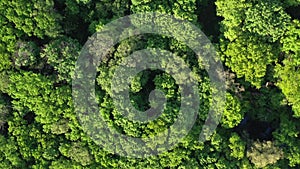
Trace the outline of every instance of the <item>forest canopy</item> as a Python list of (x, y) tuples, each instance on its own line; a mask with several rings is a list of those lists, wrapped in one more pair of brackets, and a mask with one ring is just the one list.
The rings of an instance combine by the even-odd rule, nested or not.
[[(176, 168), (182, 169), (199, 168), (245, 168), (300, 168), (300, 0), (172, 0), (166, 1), (140, 0), (0, 0), (0, 164), (0, 168), (51, 168), (55, 169), (84, 168)], [(140, 124), (121, 115), (113, 101), (111, 84), (115, 70), (126, 57), (139, 50), (158, 48), (176, 54), (184, 61), (196, 76), (199, 107), (198, 117), (189, 133), (173, 148), (158, 155), (145, 158), (133, 158), (114, 154), (97, 144), (84, 130), (74, 109), (75, 104), (72, 95), (72, 82), (75, 75), (75, 65), (87, 40), (109, 23), (121, 17), (142, 12), (155, 12), (172, 15), (177, 19), (190, 22), (202, 31), (212, 43), (222, 63), (226, 80), (226, 101), (218, 127), (205, 142), (199, 142), (199, 134), (207, 118), (213, 98), (210, 79), (206, 70), (199, 62), (194, 51), (187, 45), (177, 39), (161, 35), (147, 34), (132, 36), (121, 41), (109, 50), (102, 63), (98, 65), (95, 81), (95, 96), (100, 110), (96, 113), (102, 116), (108, 125), (118, 132), (131, 137), (140, 138), (153, 137), (166, 130), (174, 123), (180, 114), (180, 104), (182, 100), (180, 83), (169, 73), (156, 69), (147, 69), (135, 75), (129, 86), (129, 103), (139, 111), (145, 111), (158, 103), (151, 98), (153, 89), (159, 89), (160, 92), (153, 95), (164, 95), (166, 103), (160, 116), (155, 120)], [(98, 133), (98, 138), (116, 141)], [(155, 109), (147, 115), (155, 117), (158, 113)], [(119, 83), (123, 83), (122, 79), (117, 79)], [(180, 80), (185, 81), (185, 74)], [(121, 147), (125, 152), (127, 147)]]

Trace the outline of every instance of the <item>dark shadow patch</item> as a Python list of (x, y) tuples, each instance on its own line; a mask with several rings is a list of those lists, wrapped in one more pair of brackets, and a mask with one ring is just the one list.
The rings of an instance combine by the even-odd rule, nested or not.
[(292, 18), (293, 19), (299, 19), (300, 21), (300, 5), (298, 6), (294, 6), (286, 8), (286, 10), (285, 10)]
[(27, 121), (27, 124), (32, 124), (33, 123), (36, 116), (33, 112), (29, 112), (25, 115), (24, 115), (23, 119)]
[(215, 1), (208, 1), (205, 3), (198, 1), (197, 4), (198, 12), (197, 10), (198, 21), (201, 25), (202, 26), (202, 30), (210, 39), (213, 43), (214, 43), (218, 42), (220, 34), (220, 24), (219, 24), (222, 20), (222, 18), (216, 15), (216, 8)]

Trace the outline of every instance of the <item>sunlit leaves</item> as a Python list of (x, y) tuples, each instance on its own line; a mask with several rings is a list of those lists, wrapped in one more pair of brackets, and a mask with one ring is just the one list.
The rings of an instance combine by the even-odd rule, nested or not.
[(245, 12), (246, 15), (243, 27), (243, 29), (262, 37), (267, 40), (271, 42), (274, 42), (281, 38), (285, 32), (288, 24), (290, 20), (290, 16), (286, 13), (285, 12), (282, 6), (282, 4), (277, 1), (272, 1), (268, 0), (263, 2), (259, 2)]
[(229, 143), (229, 147), (231, 150), (230, 156), (235, 157), (233, 158), (241, 159), (243, 158), (245, 154), (246, 144), (236, 133), (233, 133), (229, 139), (230, 145)]
[(5, 15), (9, 22), (13, 23), (17, 29), (22, 31), (29, 36), (36, 36), (40, 38), (44, 38), (46, 36), (53, 37), (57, 37), (61, 30), (59, 29), (61, 28), (57, 21), (58, 21), (60, 17), (53, 9), (54, 3), (52, 0), (47, 1), (5, 1), (1, 3), (1, 7), (3, 4), (6, 8)]
[(232, 128), (236, 126), (240, 123), (244, 116), (244, 111), (242, 108), (241, 104), (237, 98), (228, 93), (227, 92), (226, 99), (226, 108), (223, 114), (222, 121), (221, 120), (222, 126), (224, 126), (226, 128)]
[(288, 32), (287, 30), (286, 35), (282, 40), (283, 45), (282, 49), (285, 54), (285, 58), (282, 62), (282, 64), (277, 64), (275, 76), (279, 78), (278, 85), (282, 90), (282, 91), (286, 97), (290, 105), (292, 105), (294, 112), (296, 117), (300, 117), (300, 82), (299, 84), (300, 78), (300, 56), (299, 58), (300, 50), (300, 22), (295, 20), (288, 28)]
[(258, 88), (260, 88), (263, 81), (263, 78), (266, 74), (267, 65), (272, 63), (276, 58), (276, 54), (278, 54), (278, 49), (274, 48), (272, 45), (265, 43), (259, 38), (251, 36), (243, 35), (233, 41), (228, 43), (224, 50), (225, 57), (224, 60), (226, 65), (231, 68), (231, 70), (235, 72), (239, 78), (244, 77), (248, 81)]

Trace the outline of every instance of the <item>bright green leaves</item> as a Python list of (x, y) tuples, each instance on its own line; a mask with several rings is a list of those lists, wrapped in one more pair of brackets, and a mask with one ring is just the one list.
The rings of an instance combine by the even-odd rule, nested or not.
[[(291, 52), (296, 55), (299, 55), (300, 53), (300, 40), (299, 42), (300, 36), (300, 21), (298, 20), (293, 20), (293, 22), (287, 27), (287, 31), (285, 32), (285, 36), (281, 39), (282, 47), (282, 51), (286, 52), (287, 53), (291, 53)], [(292, 62), (292, 63), (296, 64), (295, 67), (298, 64), (300, 64), (299, 62)], [(294, 57), (296, 57), (295, 55)]]
[[(17, 98), (21, 100), (27, 100), (26, 96), (29, 97), (29, 96), (34, 97), (40, 96), (44, 94), (49, 94), (51, 87), (50, 89), (51, 82), (45, 77), (41, 75), (29, 72), (24, 72), (20, 74), (16, 73), (10, 75), (10, 86), (8, 94), (13, 98)], [(33, 105), (32, 108), (34, 107)]]
[(238, 78), (245, 77), (245, 80), (251, 82), (251, 84), (259, 88), (262, 86), (263, 78), (266, 74), (267, 65), (271, 64), (275, 59), (278, 52), (272, 45), (259, 41), (262, 39), (255, 37), (241, 36), (232, 42), (228, 43), (226, 47), (221, 47), (225, 55), (223, 59), (226, 65), (231, 68), (231, 70), (236, 73)]
[(295, 117), (300, 117), (300, 82), (299, 84), (300, 78), (300, 60), (299, 56), (300, 52), (300, 22), (296, 20), (288, 27), (288, 30), (286, 34), (286, 35), (282, 40), (283, 45), (282, 49), (285, 54), (285, 59), (281, 62), (284, 64), (277, 64), (276, 68), (276, 72), (275, 76), (279, 78), (277, 85), (281, 88), (289, 103), (292, 107), (294, 112)]
[(1, 0), (0, 5), (0, 38), (1, 36), (0, 43), (0, 71), (6, 70), (10, 68), (11, 66), (10, 53), (14, 52), (15, 45), (17, 40), (17, 37), (20, 36), (20, 31), (15, 30), (12, 24), (10, 24), (5, 16), (2, 15), (6, 9), (5, 9), (4, 5), (1, 4), (3, 3)]
[(222, 32), (224, 32), (224, 36), (231, 41), (232, 41), (242, 34), (242, 26), (245, 16), (245, 12), (248, 8), (252, 6), (250, 3), (245, 0), (238, 1), (234, 0), (218, 0), (216, 1), (217, 11), (217, 15), (222, 17), (224, 18), (221, 23), (222, 27)]
[[(0, 168), (51, 168), (55, 169), (76, 168), (205, 168), (275, 168), (298, 167), (300, 163), (299, 123), (300, 113), (300, 22), (296, 19), (292, 22), (288, 12), (294, 18), (298, 17), (299, 0), (274, 1), (268, 0), (216, 0), (217, 14), (222, 18), (220, 32), (222, 36), (214, 41), (219, 43), (220, 53), (229, 73), (233, 74), (230, 84), (230, 92), (226, 96), (227, 102), (219, 127), (208, 142), (198, 143), (199, 133), (210, 109), (211, 94), (209, 78), (196, 58), (194, 52), (181, 42), (162, 36), (145, 34), (131, 37), (122, 41), (109, 51), (98, 68), (96, 92), (96, 97), (101, 108), (98, 114), (103, 116), (108, 126), (130, 137), (154, 137), (174, 123), (180, 110), (180, 89), (171, 75), (161, 71), (148, 69), (137, 74), (130, 83), (130, 103), (141, 111), (158, 105), (159, 101), (149, 97), (153, 88), (160, 89), (167, 99), (165, 108), (158, 118), (150, 122), (140, 124), (126, 118), (117, 110), (111, 97), (111, 80), (117, 67), (124, 59), (135, 51), (148, 48), (158, 48), (170, 51), (183, 59), (196, 76), (201, 104), (195, 126), (186, 137), (175, 148), (157, 156), (141, 159), (126, 158), (111, 154), (95, 143), (83, 132), (73, 108), (72, 91), (70, 86), (76, 61), (83, 44), (91, 33), (98, 31), (111, 20), (133, 13), (152, 11), (171, 14), (178, 18), (190, 21), (196, 25), (207, 21), (206, 29), (213, 29), (212, 18), (208, 11), (215, 11), (214, 6), (203, 0), (174, 0), (159, 2), (152, 0), (62, 0), (48, 0), (44, 1), (32, 0), (1, 0), (0, 5), (0, 156)], [(115, 137), (107, 138), (100, 132), (97, 137), (112, 141)], [(156, 115), (161, 112), (153, 111), (149, 115)], [(253, 141), (254, 137), (259, 137), (260, 141)], [(146, 143), (145, 148), (154, 146)], [(181, 75), (180, 81), (184, 81), (184, 75)], [(177, 32), (184, 36), (185, 32)], [(161, 143), (167, 141), (161, 138)], [(168, 67), (168, 62), (163, 60)], [(273, 141), (261, 141), (265, 139)]]
[(177, 88), (175, 80), (173, 79), (171, 75), (164, 73), (161, 75), (159, 75), (155, 77), (154, 82), (155, 86), (159, 89), (165, 92), (166, 96), (167, 99), (171, 99), (171, 98), (176, 99), (176, 97), (174, 98), (174, 97), (177, 93)]
[(152, 0), (142, 1), (144, 0), (132, 0), (131, 10), (135, 13), (142, 12), (147, 12), (153, 11), (163, 13), (171, 13), (176, 17), (193, 22), (196, 22), (197, 19), (197, 15), (195, 14), (196, 6), (196, 1), (194, 0), (181, 0), (173, 1), (175, 0), (169, 1), (165, 1), (161, 3), (157, 3), (156, 1)]
[(76, 0), (77, 3), (80, 3), (87, 4), (91, 2), (91, 0)]
[(258, 35), (262, 37), (270, 42), (274, 42), (281, 38), (285, 32), (288, 24), (289, 23), (291, 18), (284, 10), (281, 3), (268, 0), (269, 1), (259, 2), (245, 12), (246, 15), (244, 23), (244, 29), (251, 33)]
[[(1, 71), (6, 70), (10, 68), (11, 66), (11, 62), (9, 54), (1, 50), (1, 47), (0, 48), (0, 61), (1, 59), (0, 66), (0, 72), (3, 72)], [(1, 43), (0, 45), (1, 46)]]
[[(141, 37), (134, 37), (123, 40), (116, 49), (111, 49), (106, 56), (102, 58), (102, 62), (98, 68), (99, 76), (95, 79), (97, 80), (97, 84), (104, 90), (109, 93), (111, 93), (111, 80), (114, 75), (114, 71), (118, 65), (122, 60), (122, 58), (129, 56), (131, 53), (137, 50), (141, 49), (145, 47), (145, 43), (143, 43)], [(132, 90), (135, 91), (140, 90), (138, 86), (142, 85), (141, 84), (137, 84), (141, 82), (136, 81), (138, 80), (138, 79), (143, 80), (147, 78), (145, 77), (142, 78), (144, 79), (140, 79), (138, 76), (133, 80), (132, 85)], [(139, 75), (142, 76), (142, 74)]]
[(197, 7), (196, 4), (196, 0), (179, 0), (175, 2), (174, 3), (173, 10), (174, 16), (191, 22), (195, 22), (197, 19), (197, 15), (195, 13)]
[(226, 95), (226, 108), (223, 114), (223, 116), (221, 122), (223, 127), (228, 128), (232, 128), (238, 125), (244, 117), (244, 113), (245, 113), (243, 109), (242, 108), (241, 104), (237, 98), (228, 93)]
[[(297, 60), (289, 61), (287, 60), (283, 63), (285, 63), (285, 66), (280, 69), (279, 67), (277, 74), (280, 78), (280, 80), (278, 83), (278, 85), (282, 90), (287, 99), (287, 100), (292, 107), (294, 112), (294, 116), (299, 118), (300, 116), (300, 83), (299, 85), (300, 77), (300, 71), (297, 67), (291, 66), (291, 62), (293, 62)], [(299, 59), (298, 63), (300, 61)]]
[[(9, 121), (9, 133), (17, 138), (17, 143), (20, 148), (20, 152), (23, 158), (28, 161), (42, 162), (38, 165), (49, 165), (41, 161), (43, 159), (50, 160), (54, 160), (61, 154), (58, 150), (59, 143), (61, 141), (61, 134), (74, 134), (72, 130), (76, 129), (75, 133), (79, 131), (77, 122), (76, 117), (72, 108), (71, 95), (70, 87), (66, 86), (55, 88), (52, 86), (52, 82), (46, 77), (32, 72), (23, 72), (19, 73), (15, 73), (11, 74), (9, 79), (10, 81), (8, 93), (14, 100), (12, 101), (13, 109), (15, 110), (14, 114), (14, 118)], [(77, 160), (86, 160), (81, 156), (73, 158)], [(70, 127), (68, 123), (75, 123), (76, 127)], [(75, 154), (77, 155), (73, 147), (71, 154)], [(88, 164), (83, 161), (83, 165)]]
[[(0, 20), (0, 34), (1, 38), (0, 41), (3, 43), (0, 43), (0, 48), (1, 56), (4, 51), (14, 52), (14, 49), (17, 38), (24, 34), (22, 31), (20, 31), (15, 28), (14, 28), (13, 24), (9, 22), (7, 18), (3, 14), (5, 13), (6, 9), (6, 4), (2, 4), (4, 3), (4, 1), (0, 1), (0, 13), (1, 11)], [(3, 64), (2, 61), (1, 64)], [(0, 68), (1, 70), (1, 66)]]
[(216, 3), (217, 7), (217, 15), (224, 17), (223, 21), (221, 23), (223, 27), (222, 31), (225, 37), (228, 41), (221, 39), (221, 50), (225, 56), (223, 58), (226, 64), (232, 71), (236, 73), (238, 78), (244, 77), (246, 81), (250, 82), (255, 87), (260, 88), (266, 75), (267, 69), (268, 66), (274, 64), (280, 53), (278, 44), (277, 43), (283, 36), (290, 21), (290, 17), (284, 10), (280, 2), (276, 1), (256, 2), (251, 3), (247, 1), (218, 0)]
[(6, 10), (4, 14), (10, 22), (14, 24), (16, 29), (21, 30), (29, 36), (36, 36), (40, 38), (44, 38), (46, 36), (50, 37), (54, 37), (58, 36), (61, 30), (59, 29), (61, 28), (57, 21), (58, 21), (60, 17), (54, 10), (54, 3), (52, 0), (46, 1), (18, 1), (12, 0), (14, 1), (5, 1), (0, 4), (5, 6)]
[(231, 150), (230, 156), (231, 156), (240, 160), (240, 159), (244, 158), (246, 147), (246, 143), (240, 138), (238, 134), (234, 133), (233, 133), (229, 139), (229, 143), (231, 144), (228, 145)]
[(24, 160), (22, 160), (21, 155), (18, 151), (18, 147), (19, 148), (15, 141), (13, 137), (9, 138), (8, 139), (1, 135), (0, 136), (0, 145), (1, 143), (0, 150), (0, 162), (1, 160), (0, 166), (3, 167), (7, 167), (12, 169), (15, 168), (24, 168), (25, 166), (26, 165)]
[[(155, 76), (155, 71), (146, 70), (138, 74), (131, 83), (132, 89), (130, 96), (132, 106), (138, 110), (143, 112), (152, 106), (162, 103), (149, 99), (150, 93), (154, 88), (159, 90), (163, 92), (167, 99), (169, 99), (163, 112), (157, 112), (154, 110), (147, 114), (150, 118), (158, 113), (162, 113), (158, 118), (150, 122), (143, 124), (129, 120), (123, 117), (113, 104), (113, 102), (109, 95), (105, 95), (102, 103), (100, 111), (102, 116), (106, 118), (109, 126), (113, 126), (115, 128), (120, 132), (123, 132), (130, 136), (141, 137), (155, 136), (157, 134), (161, 132), (174, 122), (179, 111), (179, 103), (178, 103), (180, 99), (175, 81), (171, 76), (165, 73), (162, 73)], [(113, 116), (113, 118), (110, 117)]]
[(71, 117), (75, 115), (72, 108), (71, 97), (71, 92), (70, 87), (66, 86), (54, 89), (50, 80), (45, 77), (41, 75), (29, 72), (25, 72), (20, 74), (12, 74), (10, 77), (10, 84), (8, 93), (14, 100), (12, 101), (13, 107), (16, 110), (23, 116), (32, 111), (36, 116), (34, 120), (42, 124), (44, 124), (43, 128), (45, 132), (51, 131), (56, 134), (64, 133), (68, 131), (68, 125), (67, 121), (62, 119), (63, 114), (65, 118), (70, 118), (75, 121), (77, 119)]
[(219, 0), (216, 2), (217, 8), (217, 14), (220, 16), (225, 17), (221, 23), (223, 27), (224, 36), (231, 41), (237, 38), (241, 35), (247, 33), (243, 31), (247, 31), (251, 33), (255, 36), (260, 36), (272, 42), (276, 41), (284, 34), (286, 27), (290, 20), (290, 17), (284, 10), (281, 3), (278, 1), (268, 1), (253, 3), (243, 0), (244, 1), (224, 0)]
[(142, 1), (144, 0), (132, 0), (131, 3), (132, 3), (131, 8), (132, 11), (136, 13), (141, 12), (154, 11), (164, 13), (170, 13), (172, 9), (172, 6), (169, 4), (173, 4), (171, 2), (169, 3), (166, 1), (160, 4), (152, 0)]

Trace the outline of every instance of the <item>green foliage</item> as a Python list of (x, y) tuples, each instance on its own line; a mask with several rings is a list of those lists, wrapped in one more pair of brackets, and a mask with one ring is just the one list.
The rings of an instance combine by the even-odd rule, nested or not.
[(244, 116), (244, 110), (243, 110), (239, 101), (237, 98), (228, 93), (227, 92), (226, 98), (227, 102), (226, 103), (226, 107), (224, 113), (223, 111), (223, 116), (221, 122), (223, 127), (226, 128), (232, 128), (236, 126), (240, 123)]
[[(278, 85), (282, 90), (282, 91), (285, 95), (286, 96), (289, 103), (292, 107), (294, 111), (294, 116), (296, 117), (300, 117), (300, 98), (299, 100), (300, 94), (300, 87), (299, 83), (300, 75), (299, 69), (295, 71), (295, 67), (291, 65), (291, 62), (297, 61), (293, 59), (291, 59), (293, 61), (288, 61), (289, 59), (288, 59), (284, 61), (285, 65), (283, 68), (280, 69), (279, 67), (278, 74), (277, 74), (280, 78), (280, 82), (279, 80)], [(298, 63), (300, 61), (299, 59)]]
[(0, 141), (1, 145), (0, 149), (1, 149), (0, 153), (1, 161), (0, 165), (5, 167), (12, 168), (22, 168), (26, 166), (26, 162), (21, 159), (21, 155), (18, 151), (18, 146), (13, 138), (6, 139), (4, 136), (0, 135)]
[(9, 74), (11, 73), (5, 72), (0, 72), (0, 91), (4, 93), (6, 93), (9, 86)]
[(262, 86), (263, 79), (266, 74), (267, 66), (275, 61), (278, 50), (270, 44), (261, 42), (260, 44), (256, 42), (260, 42), (260, 38), (256, 37), (243, 35), (239, 37), (232, 42), (227, 43), (225, 42), (221, 42), (225, 46), (221, 46), (221, 49), (224, 53), (223, 59), (226, 65), (231, 68), (231, 70), (236, 73), (238, 78), (245, 77), (245, 80), (251, 82), (251, 84), (259, 88)]
[(289, 160), (288, 164), (292, 167), (296, 167), (295, 166), (300, 164), (299, 141), (299, 126), (300, 128), (299, 122), (293, 118), (292, 118), (288, 116), (290, 115), (286, 114), (281, 116), (280, 120), (280, 124), (277, 130), (275, 131), (274, 136), (283, 149), (285, 157), (285, 158)]
[(248, 9), (245, 14), (246, 14), (245, 22), (244, 26), (243, 26), (245, 30), (263, 37), (267, 40), (271, 42), (274, 42), (281, 38), (286, 31), (287, 26), (291, 18), (284, 10), (280, 1), (276, 1), (266, 0), (268, 1), (263, 1), (259, 2), (253, 6), (254, 7)]
[(83, 165), (84, 166), (91, 164), (92, 160), (92, 157), (89, 152), (87, 148), (81, 143), (76, 142), (70, 145), (61, 145), (59, 149), (61, 153), (65, 156), (70, 158), (75, 161)]
[(283, 157), (283, 151), (279, 148), (275, 146), (273, 142), (269, 141), (265, 142), (261, 142), (257, 141), (259, 142), (254, 142), (250, 149), (248, 150), (247, 151), (247, 157), (250, 158), (251, 162), (255, 164), (256, 167), (261, 168), (262, 168), (268, 165), (269, 164), (273, 164)]
[[(183, 169), (198, 168), (211, 169), (240, 168), (244, 169), (255, 168), (300, 168), (300, 144), (299, 140), (300, 118), (300, 68), (300, 20), (296, 17), (300, 2), (299, 0), (263, 0), (218, 0), (211, 2), (200, 0), (173, 0), (160, 2), (153, 0), (44, 0), (1, 0), (0, 5), (0, 162), (0, 168), (31, 168), (35, 169), (46, 168), (54, 169), (113, 168), (127, 169), (132, 168), (178, 168)], [(169, 51), (182, 58), (196, 76), (200, 105), (197, 119), (192, 129), (185, 138), (171, 149), (158, 155), (145, 158), (130, 158), (119, 156), (109, 152), (98, 145), (84, 132), (74, 109), (71, 84), (75, 66), (83, 44), (94, 33), (101, 30), (103, 26), (113, 20), (130, 14), (150, 11), (171, 14), (177, 18), (186, 20), (205, 30), (212, 30), (215, 44), (228, 76), (225, 110), (219, 125), (207, 142), (199, 142), (199, 134), (206, 119), (213, 102), (210, 79), (192, 50), (181, 41), (161, 35), (144, 34), (130, 37), (120, 42), (108, 51), (101, 64), (97, 67), (96, 84), (96, 99), (100, 107), (100, 112), (95, 114), (94, 120), (102, 116), (108, 126), (125, 135), (144, 139), (154, 137), (171, 126), (179, 116), (181, 97), (179, 84), (188, 80), (179, 68), (181, 64), (174, 67), (174, 71), (179, 73), (178, 79), (163, 71), (154, 69), (147, 69), (135, 75), (129, 86), (129, 103), (141, 112), (159, 105), (158, 100), (152, 99), (154, 95), (166, 100), (162, 113), (155, 109), (147, 114), (151, 116), (159, 115), (156, 119), (141, 124), (124, 117), (117, 108), (112, 97), (112, 78), (120, 63), (133, 52), (148, 48), (158, 48)], [(195, 38), (191, 31), (176, 32), (182, 36)], [(98, 138), (114, 141), (114, 137), (110, 138), (104, 137), (103, 133), (95, 133)], [(161, 59), (164, 65), (170, 69), (169, 60)], [(140, 24), (135, 20), (129, 20), (137, 28)], [(122, 93), (125, 88), (121, 86), (115, 89)], [(159, 145), (145, 144), (144, 149)], [(254, 134), (266, 136), (255, 140)], [(119, 85), (125, 80), (121, 78), (116, 80)], [(116, 149), (125, 150), (129, 147), (116, 147)], [(290, 12), (290, 7), (296, 10), (295, 14)], [(158, 89), (161, 93), (152, 93), (154, 89)], [(220, 28), (216, 26), (216, 21), (220, 21)], [(95, 44), (96, 51), (102, 47)], [(216, 16), (210, 15), (216, 11)], [(162, 144), (167, 140), (160, 140)]]
[(0, 53), (1, 51), (0, 58), (1, 61), (0, 66), (0, 71), (3, 72), (1, 71), (6, 70), (10, 68), (11, 67), (11, 63), (10, 58), (8, 54), (3, 52), (2, 54), (1, 49), (0, 47)]
[(300, 51), (300, 22), (296, 20), (288, 27), (286, 34), (286, 35), (282, 40), (283, 45), (282, 50), (285, 54), (285, 59), (281, 62), (284, 64), (278, 64), (276, 68), (276, 74), (275, 74), (280, 80), (278, 81), (278, 85), (282, 90), (282, 91), (286, 97), (290, 105), (292, 105), (294, 112), (295, 117), (300, 117), (300, 86), (299, 82), (300, 78), (300, 69), (299, 71), (300, 63), (300, 57), (299, 59)]
[(287, 14), (279, 1), (250, 2), (246, 1), (219, 0), (216, 2), (217, 8), (217, 14), (225, 18), (221, 23), (223, 35), (226, 40), (221, 39), (220, 43), (223, 54), (223, 59), (225, 63), (232, 71), (236, 73), (238, 78), (243, 77), (255, 87), (260, 88), (261, 86), (267, 71), (267, 67), (275, 63), (280, 52), (276, 42), (283, 37), (287, 29), (287, 25), (289, 25), (291, 17)]
[(69, 131), (68, 121), (66, 119), (62, 119), (57, 122), (53, 124), (52, 124), (51, 128), (51, 132), (54, 134), (60, 134), (67, 133), (68, 129)]
[(11, 66), (10, 53), (14, 52), (15, 45), (17, 40), (17, 37), (21, 36), (22, 33), (14, 28), (13, 25), (14, 24), (9, 23), (7, 19), (3, 14), (4, 13), (6, 9), (4, 5), (2, 4), (3, 2), (2, 0), (0, 3), (0, 38), (1, 36), (0, 43), (0, 61), (1, 59), (0, 66), (0, 71), (6, 70), (10, 68)]
[(248, 2), (245, 0), (238, 1), (234, 0), (218, 0), (214, 3), (216, 3), (217, 9), (217, 14), (218, 16), (222, 16), (224, 18), (221, 23), (222, 28), (221, 29), (222, 32), (224, 32), (224, 36), (232, 42), (233, 41), (243, 33), (242, 30), (243, 25), (242, 25), (246, 15), (245, 13), (248, 8), (252, 7), (252, 4)]
[(60, 26), (57, 21), (58, 21), (60, 17), (53, 8), (55, 3), (51, 0), (45, 1), (13, 1), (1, 1), (0, 5), (7, 9), (5, 10), (4, 14), (8, 20), (8, 21), (14, 24), (16, 29), (21, 30), (29, 36), (36, 36), (40, 38), (44, 38), (45, 36), (54, 37), (58, 36), (60, 32)]
[(147, 12), (154, 11), (162, 13), (171, 13), (176, 17), (193, 22), (195, 22), (197, 18), (197, 15), (195, 14), (196, 6), (196, 1), (194, 0), (186, 0), (188, 1), (181, 0), (177, 0), (165, 1), (161, 3), (157, 3), (156, 1), (152, 0), (146, 0), (148, 1), (140, 0), (132, 0), (131, 2), (132, 4), (131, 9), (134, 13), (143, 12)]
[(41, 57), (46, 59), (48, 64), (49, 64), (54, 67), (58, 74), (58, 81), (62, 81), (64, 80), (68, 82), (70, 82), (74, 73), (75, 65), (75, 63), (78, 57), (80, 52), (81, 46), (78, 41), (71, 38), (66, 37), (62, 37), (51, 42), (44, 47), (42, 52), (41, 53)]
[(94, 8), (89, 9), (90, 13), (84, 19), (90, 18), (89, 19), (91, 22), (89, 26), (89, 32), (94, 33), (100, 30), (103, 25), (107, 23), (111, 20), (128, 15), (130, 10), (130, 0), (104, 0), (100, 2), (93, 2), (94, 6)]
[[(1, 39), (0, 47), (1, 55), (6, 54), (7, 54), (8, 50), (9, 52), (13, 52), (14, 50), (15, 44), (17, 40), (17, 38), (24, 34), (23, 33), (15, 28), (12, 23), (9, 22), (9, 21), (4, 14), (6, 11), (6, 5), (2, 3), (4, 3), (4, 1), (1, 1), (0, 4), (0, 13), (1, 11), (0, 20), (0, 34), (2, 38)], [(1, 64), (7, 63), (5, 62), (1, 62)]]
[(33, 42), (18, 42), (16, 46), (16, 51), (13, 56), (13, 63), (16, 68), (25, 67), (32, 67), (37, 61), (39, 53), (39, 49), (37, 45)]
[(240, 159), (244, 158), (246, 147), (246, 145), (244, 141), (235, 133), (233, 133), (229, 139), (230, 145), (229, 143), (229, 147), (231, 150), (230, 156), (231, 156), (240, 160)]
[(140, 73), (138, 75), (134, 77), (131, 83), (131, 91), (136, 93), (137, 92), (141, 91), (143, 87), (144, 86), (146, 85), (149, 78), (150, 71), (146, 72)]
[(285, 3), (286, 6), (296, 6), (300, 4), (300, 1), (298, 0), (286, 0)]

